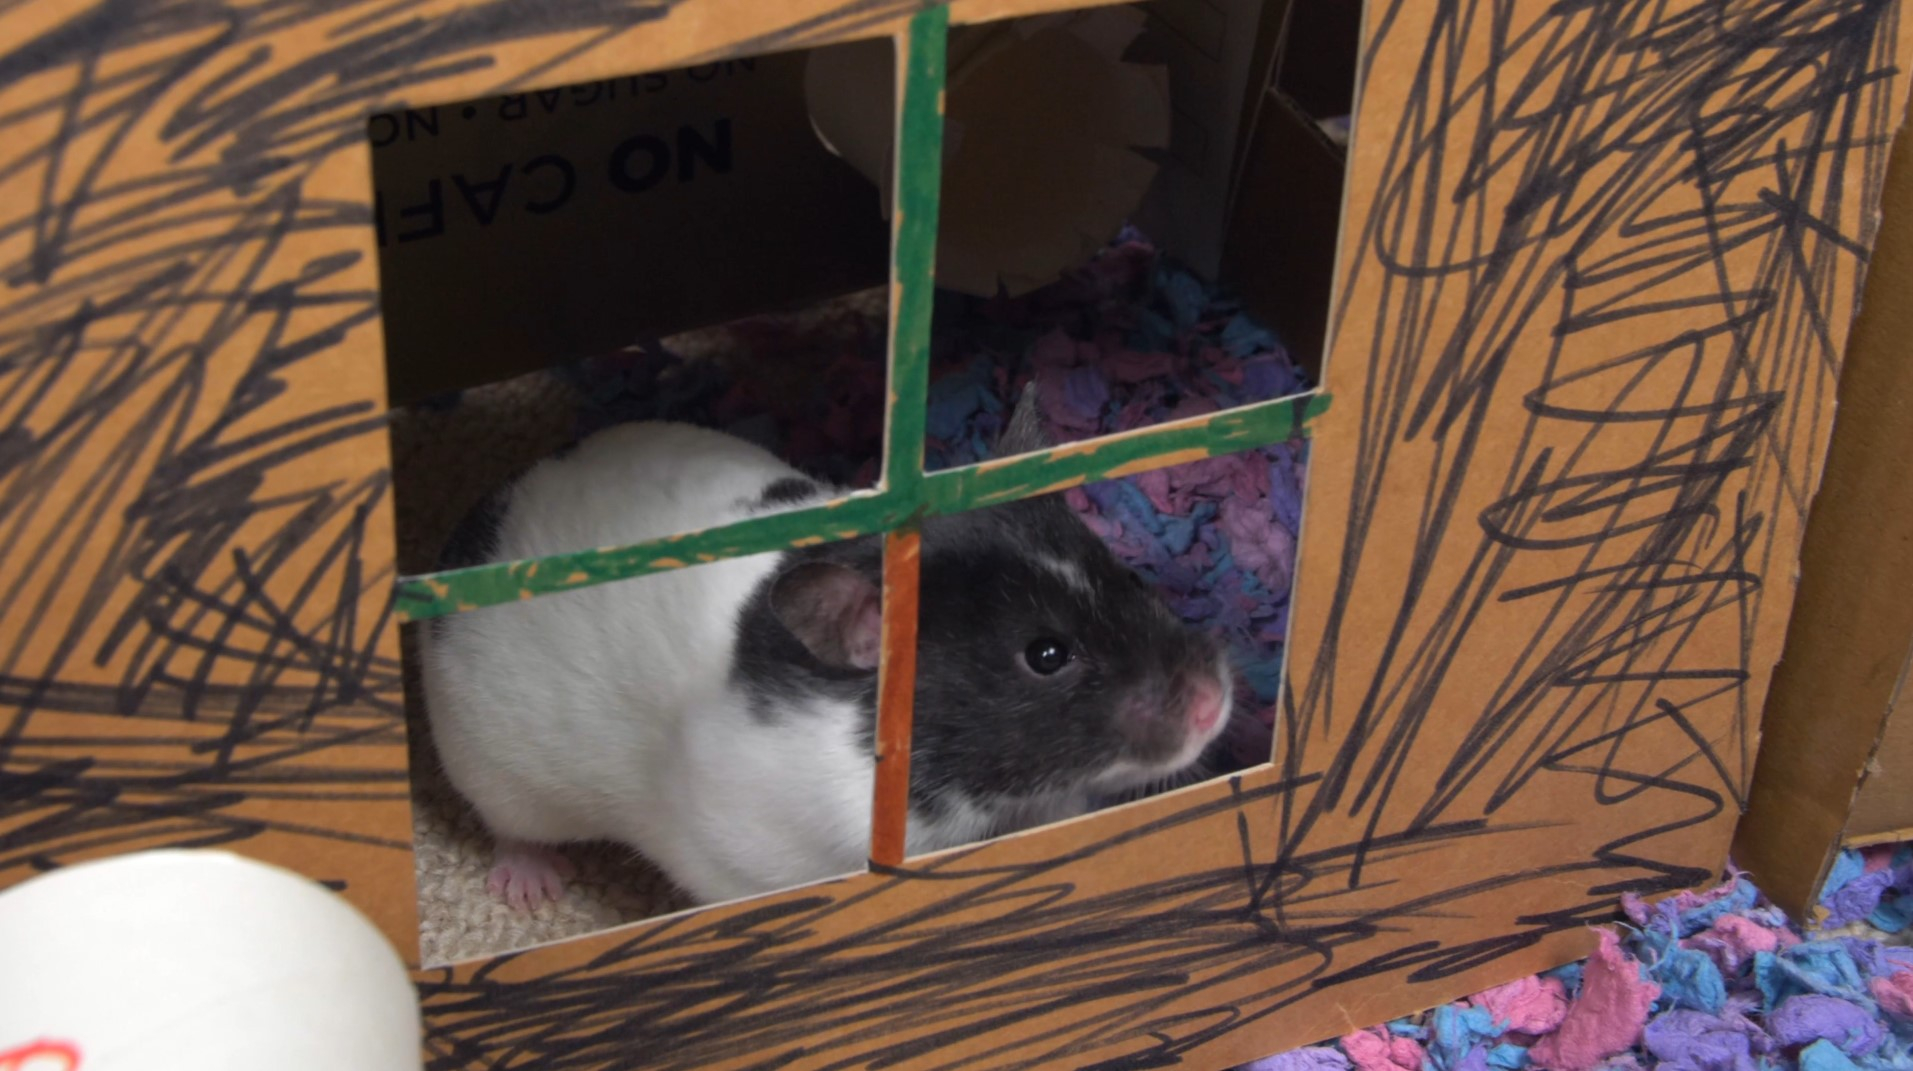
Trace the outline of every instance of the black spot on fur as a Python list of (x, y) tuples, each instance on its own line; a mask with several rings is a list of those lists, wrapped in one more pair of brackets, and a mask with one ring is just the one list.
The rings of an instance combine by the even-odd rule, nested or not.
[(437, 565), (440, 570), (461, 568), (490, 563), (497, 551), (508, 490), (501, 488), (486, 495), (461, 519), (441, 551)]
[[(440, 553), (435, 567), (440, 571), (489, 564), (497, 554), (504, 513), (508, 500), (509, 487), (494, 490), (482, 498), (457, 524)], [(435, 635), (443, 633), (448, 617), (432, 618), (429, 625)]]
[(788, 506), (812, 496), (819, 490), (818, 485), (812, 481), (798, 477), (783, 477), (769, 484), (760, 495), (760, 502), (766, 506)]

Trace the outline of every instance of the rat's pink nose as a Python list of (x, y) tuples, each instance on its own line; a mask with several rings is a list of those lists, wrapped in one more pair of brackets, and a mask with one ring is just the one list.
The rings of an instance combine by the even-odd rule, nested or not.
[(1198, 733), (1204, 733), (1215, 727), (1223, 713), (1223, 691), (1219, 682), (1208, 678), (1202, 678), (1194, 682), (1190, 688), (1187, 716), (1191, 729)]

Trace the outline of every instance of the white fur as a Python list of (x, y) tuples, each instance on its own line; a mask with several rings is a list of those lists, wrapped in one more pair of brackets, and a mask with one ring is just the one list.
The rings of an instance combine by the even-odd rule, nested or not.
[[(858, 713), (848, 704), (818, 702), (813, 709), (782, 712), (772, 725), (756, 718), (729, 685), (738, 609), (777, 563), (767, 554), (702, 565), (459, 614), (439, 637), (420, 629), (427, 706), (438, 752), (453, 782), (498, 837), (540, 844), (606, 838), (636, 847), (702, 903), (733, 899), (861, 870), (866, 861), (874, 776), (873, 759), (857, 740)], [(618, 426), (592, 437), (567, 457), (543, 462), (512, 488), (502, 519), (498, 557), (514, 559), (638, 541), (740, 520), (769, 483), (801, 474), (762, 449), (721, 433), (684, 425), (649, 423)], [(949, 847), (987, 835), (994, 817), (978, 808), (954, 808), (950, 817), (931, 824), (911, 815), (912, 853)]]
[(1088, 596), (1094, 594), (1094, 590), (1081, 566), (1057, 557), (1046, 555), (1039, 555), (1035, 560), (1064, 583), (1080, 594)]

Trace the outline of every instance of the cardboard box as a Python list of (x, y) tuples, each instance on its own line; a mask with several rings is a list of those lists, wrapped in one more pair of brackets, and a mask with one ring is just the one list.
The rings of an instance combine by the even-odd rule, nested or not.
[(1913, 307), (1907, 296), (1913, 260), (1913, 140), (1900, 138), (1886, 176), (1882, 223), (1862, 306), (1841, 368), (1839, 418), (1803, 548), (1799, 596), (1765, 714), (1765, 732), (1748, 807), (1734, 843), (1734, 856), (1775, 900), (1800, 916), (1813, 912), (1829, 869), (1840, 848), (1913, 838), (1913, 690), (1906, 686), (1913, 658), (1913, 494), (1909, 496), (1906, 459), (1913, 454)]
[[(1254, 314), (1277, 329), (1299, 361), (1311, 374), (1319, 374), (1331, 316), (1331, 286), (1340, 232), (1340, 204), (1348, 166), (1348, 148), (1327, 135), (1321, 121), (1351, 116), (1360, 33), (1360, 4), (1343, 2), (1293, 3), (1278, 0), (1267, 5), (1266, 22), (1271, 40), (1267, 70), (1244, 114), (1248, 117), (1233, 200), (1231, 223), (1223, 249), (1223, 270)], [(1338, 206), (1336, 214), (1322, 211), (1329, 204)]]
[[(1126, 59), (1147, 21), (1142, 9), (1125, 5), (957, 28), (948, 41), (936, 275), (938, 287), (989, 299), (1001, 293), (1014, 298), (1049, 284), (1088, 261), (1119, 232), (1161, 177), (1153, 160), (1168, 144), (1171, 106), (1168, 67)], [(895, 50), (886, 40), (815, 50), (806, 69), (807, 102), (817, 134), (880, 189), (887, 219), (895, 175)]]
[[(1394, 5), (1368, 19), (1321, 394), (949, 475), (1008, 495), (1201, 455), (1219, 429), (1237, 446), (1316, 412), (1280, 746), (1271, 764), (1065, 824), (782, 893), (417, 975), (432, 1067), (1221, 1067), (1425, 1007), (1582, 954), (1624, 890), (1650, 895), (1709, 881), (1725, 859), (1789, 614), (1800, 542), (1832, 425), (1835, 382), (1867, 264), (1887, 148), (1901, 124), (1913, 25), (1900, 2), (1719, 9)], [(144, 846), (218, 844), (328, 882), (408, 950), (415, 934), (379, 304), (368, 117), (892, 33), (934, 43), (942, 26), (1072, 6), (1059, 0), (957, 0), (946, 7), (816, 0), (609, 4), (306, 6), (213, 34), (158, 14), (44, 0), (0, 15), (33, 62), (0, 89), (9, 283), (0, 366), (0, 785), (0, 880)], [(904, 211), (897, 309), (927, 312), (923, 217)], [(934, 64), (916, 52), (904, 108), (933, 116)], [(585, 583), (594, 575), (504, 573), (517, 585)], [(1286, 193), (1265, 169), (1237, 204)], [(1721, 84), (1773, 85), (1757, 102), (1716, 92)], [(476, 594), (464, 577), (404, 586)], [(1696, 118), (1717, 164), (1695, 167)]]
[(1229, 226), (1229, 202), (1246, 137), (1252, 126), (1251, 108), (1268, 80), (1276, 29), (1290, 0), (1151, 0), (1138, 6), (1148, 15), (1148, 31), (1132, 52), (1137, 59), (1167, 66), (1174, 119), (1169, 146), (1160, 156), (1163, 169), (1133, 221), (1165, 250), (1205, 278), (1218, 277)]
[[(1237, 203), (1224, 261), (1225, 273), (1251, 312), (1278, 332), (1303, 368), (1319, 377), (1327, 339), (1339, 230), (1339, 217), (1322, 212), (1322, 205), (1339, 204), (1346, 173), (1346, 156), (1295, 103), (1271, 90), (1261, 109), (1242, 168), (1244, 196)], [(1266, 196), (1257, 191), (1284, 188), (1286, 196)]]
[(394, 404), (411, 403), (439, 391), (491, 382), (684, 330), (810, 303), (883, 283), (888, 235), (871, 185), (818, 142), (805, 109), (802, 82), (806, 53), (787, 52), (373, 115), (368, 122), (390, 391)]
[[(888, 124), (891, 46), (882, 40), (744, 58), (374, 115), (366, 123), (373, 150), (374, 201), (390, 399), (398, 406), (680, 331), (809, 304), (883, 282), (889, 234), (876, 177), (889, 163), (860, 111), (819, 129), (804, 80), (814, 52), (870, 67), (827, 119), (872, 96)], [(1100, 18), (1082, 35), (1118, 55), (1149, 13), (1151, 32), (1136, 61), (1117, 65), (1093, 102), (1114, 129), (1103, 141), (1029, 160), (1026, 132), (996, 139), (983, 132), (949, 163), (943, 221), (943, 282), (983, 293), (1000, 275), (1013, 294), (1030, 289), (1100, 246), (1148, 190), (1157, 241), (1211, 278), (1224, 237), (1231, 160), (1248, 133), (1237, 103), (1258, 60), (1250, 48), (1260, 0), (1155, 0), (1130, 23)], [(1081, 82), (1091, 56), (1051, 46), (1032, 61), (1000, 56), (1004, 34), (980, 24), (953, 42), (954, 105), (1028, 123), (1028, 112), (1003, 103), (1023, 81)], [(1179, 144), (1160, 144), (1168, 122), (1166, 68), (1177, 82)], [(1019, 21), (1009, 40), (1060, 32), (1057, 15)], [(1107, 186), (1092, 198), (1058, 199), (1055, 191), (1099, 177)], [(1087, 233), (1050, 228), (1066, 208), (1081, 213)], [(1006, 200), (1017, 210), (999, 223), (987, 207)], [(1120, 88), (1135, 107), (1112, 111), (1108, 99)], [(834, 151), (818, 135), (862, 137)], [(1045, 99), (1067, 99), (1066, 90), (1031, 85)], [(953, 116), (952, 147), (961, 143), (961, 123), (975, 118)]]

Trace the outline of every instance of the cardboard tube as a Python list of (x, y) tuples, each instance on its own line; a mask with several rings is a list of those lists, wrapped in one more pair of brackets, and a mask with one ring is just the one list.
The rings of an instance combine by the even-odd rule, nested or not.
[(0, 894), (0, 1069), (7, 1071), (257, 1071), (419, 1071), (421, 1038), (417, 996), (401, 958), (372, 924), (346, 901), (307, 878), (222, 852), (159, 850), (55, 870)]
[[(1141, 150), (1160, 150), (1168, 145), (1170, 116), (1166, 69), (1124, 61), (1123, 54), (1145, 25), (1141, 12), (1127, 8), (1100, 9), (958, 28), (950, 34), (946, 100), (943, 186), (937, 269), (938, 285), (982, 296), (1017, 295), (1047, 284), (1088, 259), (1128, 220), (1147, 193), (1158, 168)], [(807, 62), (806, 93), (812, 124), (823, 144), (878, 185), (886, 218), (891, 210), (894, 175), (895, 56), (891, 41), (878, 40), (820, 49)]]

